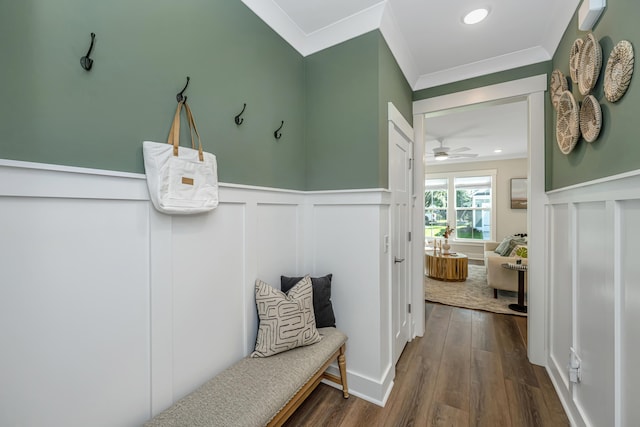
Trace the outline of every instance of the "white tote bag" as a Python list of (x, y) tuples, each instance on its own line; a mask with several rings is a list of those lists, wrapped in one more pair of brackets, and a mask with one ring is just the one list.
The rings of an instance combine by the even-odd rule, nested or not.
[[(169, 134), (168, 143), (160, 143), (148, 141), (143, 141), (143, 154), (146, 177), (151, 200), (155, 208), (162, 213), (171, 214), (194, 214), (212, 210), (218, 206), (218, 185), (216, 156), (210, 153), (203, 152), (199, 134), (189, 106), (183, 102), (179, 101)], [(181, 110), (183, 103), (185, 108), (192, 140), (192, 148), (179, 147)], [(199, 146), (197, 150), (193, 140), (193, 131), (197, 134)]]

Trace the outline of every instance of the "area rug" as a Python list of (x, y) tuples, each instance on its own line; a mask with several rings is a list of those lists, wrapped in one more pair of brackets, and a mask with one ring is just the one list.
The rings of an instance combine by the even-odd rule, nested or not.
[(497, 313), (526, 316), (526, 313), (520, 313), (508, 308), (508, 304), (517, 303), (517, 292), (499, 291), (497, 300), (495, 299), (493, 289), (487, 285), (485, 267), (481, 265), (469, 265), (468, 276), (467, 280), (463, 282), (448, 282), (432, 279), (425, 276), (424, 282), (425, 296), (425, 300), (458, 307), (488, 311)]

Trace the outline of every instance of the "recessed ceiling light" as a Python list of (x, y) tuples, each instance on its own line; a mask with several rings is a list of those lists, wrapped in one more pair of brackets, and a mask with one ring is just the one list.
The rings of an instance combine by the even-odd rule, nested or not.
[(475, 24), (480, 22), (486, 18), (489, 12), (488, 9), (484, 8), (480, 8), (472, 11), (468, 13), (468, 14), (464, 16), (463, 21), (466, 24), (470, 25)]
[(495, 148), (494, 153), (501, 153), (502, 151), (502, 149), (496, 149)]

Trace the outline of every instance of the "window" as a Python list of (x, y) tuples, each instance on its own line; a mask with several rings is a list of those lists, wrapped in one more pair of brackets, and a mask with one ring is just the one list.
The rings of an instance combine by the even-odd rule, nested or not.
[(448, 179), (427, 179), (425, 183), (425, 237), (432, 237), (441, 235), (447, 224), (448, 196)]
[(473, 177), (454, 177), (454, 183), (456, 198), (456, 236), (459, 239), (470, 239), (491, 240), (492, 177), (490, 176), (477, 176)]
[(495, 170), (483, 171), (463, 172), (429, 175), (425, 181), (425, 238), (441, 237), (447, 224), (456, 229), (454, 236), (454, 240), (469, 240), (474, 241), (493, 240), (494, 231), (492, 226), (494, 215), (492, 208), (494, 204), (494, 186), (496, 174)]

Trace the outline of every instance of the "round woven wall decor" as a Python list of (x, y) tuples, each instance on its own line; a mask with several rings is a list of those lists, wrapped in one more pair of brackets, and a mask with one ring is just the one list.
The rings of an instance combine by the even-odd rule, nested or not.
[(580, 55), (580, 51), (584, 42), (583, 38), (579, 38), (574, 41), (571, 49), (569, 58), (570, 72), (570, 76), (574, 84), (578, 82), (578, 72)]
[(556, 137), (558, 145), (562, 153), (569, 154), (574, 148), (580, 136), (579, 121), (579, 111), (575, 99), (570, 91), (564, 91), (561, 96), (559, 102), (558, 107), (556, 129)]
[(560, 97), (564, 91), (568, 90), (568, 83), (566, 78), (560, 70), (556, 69), (552, 73), (550, 79), (550, 93), (551, 99), (553, 106), (557, 111), (558, 107), (558, 104)]
[(592, 33), (588, 33), (584, 42), (580, 50), (580, 55), (578, 73), (578, 87), (581, 94), (586, 96), (593, 89), (598, 79), (601, 70), (602, 62), (602, 51), (599, 43), (595, 38)]
[(611, 102), (617, 102), (626, 92), (630, 83), (634, 68), (634, 57), (633, 48), (630, 42), (623, 40), (615, 45), (610, 55), (605, 69), (604, 78), (604, 93), (607, 100)]
[(592, 142), (596, 140), (600, 132), (602, 123), (602, 116), (600, 104), (594, 96), (589, 95), (584, 98), (580, 111), (580, 130), (584, 139), (588, 142)]

